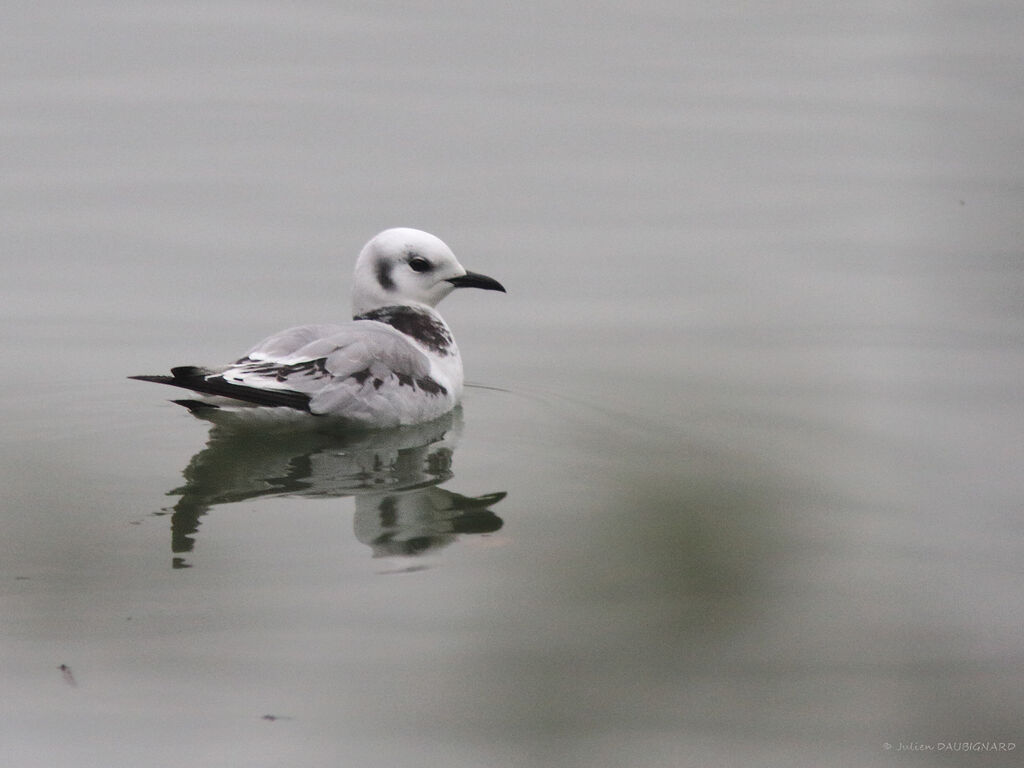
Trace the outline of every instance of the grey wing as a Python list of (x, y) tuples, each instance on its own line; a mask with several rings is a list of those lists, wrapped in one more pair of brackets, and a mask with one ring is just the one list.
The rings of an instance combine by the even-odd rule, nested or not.
[(219, 374), (225, 381), (249, 388), (294, 392), (309, 396), (309, 408), (314, 413), (336, 413), (358, 420), (377, 421), (381, 411), (394, 412), (402, 422), (407, 408), (420, 399), (434, 400), (439, 396), (447, 395), (447, 391), (430, 377), (430, 360), (401, 333), (382, 323), (371, 321), (356, 321), (345, 326), (306, 326), (290, 329), (265, 340), (252, 349), (246, 356)]
[(335, 324), (311, 324), (290, 328), (272, 335), (264, 339), (247, 352), (246, 356), (239, 360), (237, 364), (252, 361), (269, 361), (278, 360), (297, 353), (312, 342), (332, 336), (345, 330), (346, 326)]

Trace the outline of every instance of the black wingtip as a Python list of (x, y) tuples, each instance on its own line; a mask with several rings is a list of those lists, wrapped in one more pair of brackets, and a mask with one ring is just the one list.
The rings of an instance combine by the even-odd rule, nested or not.
[(184, 383), (215, 374), (216, 372), (207, 368), (196, 366), (179, 366), (171, 369), (171, 375), (134, 375), (126, 377), (129, 379), (158, 383), (184, 385)]
[(199, 400), (189, 399), (177, 399), (170, 401), (186, 408), (192, 413), (212, 411), (213, 410), (220, 410), (220, 406)]
[[(226, 381), (215, 372), (209, 369), (195, 366), (179, 366), (171, 370), (172, 375), (136, 375), (127, 378), (138, 380), (171, 385), (209, 395), (221, 396), (261, 406), (274, 407), (285, 407), (310, 412), (310, 397), (305, 394), (289, 390), (263, 389)], [(186, 407), (193, 408), (188, 405), (180, 403)]]
[(199, 377), (204, 377), (217, 374), (216, 371), (204, 367), (189, 365), (171, 368), (171, 374), (175, 379), (184, 380), (190, 380)]

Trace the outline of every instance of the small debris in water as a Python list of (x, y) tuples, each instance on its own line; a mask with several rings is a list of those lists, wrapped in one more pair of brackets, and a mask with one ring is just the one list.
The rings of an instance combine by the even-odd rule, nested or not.
[(271, 714), (266, 714), (261, 717), (261, 719), (267, 721), (272, 722), (280, 720), (292, 720), (292, 717), (275, 715)]
[(66, 683), (72, 687), (77, 687), (77, 683), (72, 673), (71, 668), (67, 665), (62, 663), (58, 668), (62, 673), (63, 678)]

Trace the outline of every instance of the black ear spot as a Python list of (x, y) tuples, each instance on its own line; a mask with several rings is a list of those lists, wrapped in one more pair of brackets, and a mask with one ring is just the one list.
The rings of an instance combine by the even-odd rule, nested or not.
[(385, 260), (377, 261), (376, 268), (376, 273), (377, 281), (384, 290), (389, 291), (394, 290), (395, 284), (391, 276), (391, 264)]

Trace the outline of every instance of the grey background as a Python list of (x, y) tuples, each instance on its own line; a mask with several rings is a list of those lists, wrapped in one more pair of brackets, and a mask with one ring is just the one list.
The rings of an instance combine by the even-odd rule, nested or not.
[[(306, 765), (573, 766), (1017, 764), (1013, 753), (938, 754), (943, 742), (1021, 742), (1022, 410), (1022, 212), (1024, 208), (1024, 15), (1016, 2), (716, 3), (81, 3), (14, 3), (0, 29), (0, 309), (3, 319), (0, 647), (3, 653), (0, 741), (12, 766)], [(283, 495), (215, 505), (203, 520), (186, 568), (172, 569), (168, 515), (184, 470), (207, 443), (207, 427), (165, 401), (171, 394), (123, 377), (233, 359), (265, 334), (294, 323), (345, 319), (354, 254), (378, 229), (416, 225), (445, 238), (465, 265), (502, 280), (509, 295), (459, 293), (442, 304), (467, 363), (469, 388), (447, 488), (468, 495), (504, 491), (497, 533), (461, 536), (416, 558), (378, 558), (356, 538), (352, 497)], [(900, 755), (900, 744), (934, 748)]]

